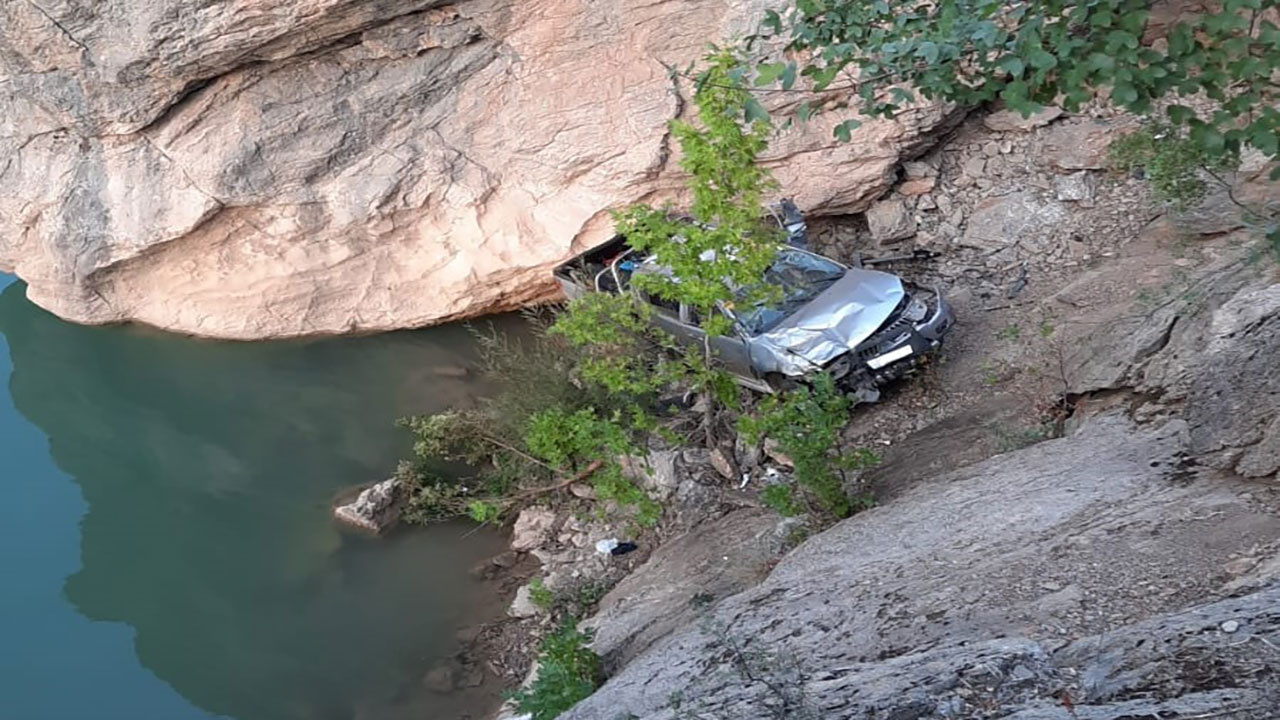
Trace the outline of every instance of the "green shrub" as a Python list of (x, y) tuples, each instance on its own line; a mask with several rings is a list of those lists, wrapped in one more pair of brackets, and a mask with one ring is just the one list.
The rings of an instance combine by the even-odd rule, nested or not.
[(502, 514), (502, 508), (493, 502), (482, 500), (473, 500), (467, 504), (467, 515), (475, 522), (481, 524), (489, 524), (498, 521)]
[(406, 418), (399, 422), (413, 434), (413, 460), (402, 463), (399, 473), (412, 490), (404, 519), (419, 523), (466, 516), (479, 523), (495, 523), (517, 502), (585, 469), (594, 460), (603, 464), (590, 478), (602, 497), (637, 507), (641, 519), (651, 526), (662, 511), (642, 490), (622, 477), (616, 456), (633, 452), (635, 435), (651, 427), (633, 399), (575, 383), (571, 374), (573, 353), (570, 344), (558, 334), (541, 334), (525, 344), (501, 335), (476, 333), (481, 350), (484, 379), (496, 390), (475, 407)]
[(530, 583), (530, 600), (536, 606), (544, 610), (550, 610), (553, 606), (555, 602), (555, 596), (553, 592), (545, 586), (543, 579), (539, 577), (534, 577)]
[[(1234, 167), (1243, 150), (1251, 147), (1273, 161), (1280, 157), (1280, 82), (1280, 30), (1274, 21), (1275, 0), (1220, 0), (1203, 12), (1181, 16), (1160, 27), (1164, 43), (1145, 42), (1157, 14), (1152, 0), (1044, 0), (1013, 2), (990, 0), (796, 0), (766, 13), (761, 34), (745, 38), (748, 53), (765, 37), (754, 66), (755, 84), (787, 92), (805, 90), (818, 93), (818, 100), (788, 104), (802, 122), (821, 109), (845, 110), (853, 99), (862, 115), (890, 117), (913, 108), (919, 98), (975, 106), (998, 99), (1024, 116), (1053, 103), (1074, 114), (1099, 97), (1133, 114), (1159, 117), (1159, 125), (1117, 144), (1118, 165), (1144, 168), (1158, 196), (1182, 208), (1205, 193), (1203, 174)], [(1246, 220), (1280, 252), (1280, 212), (1266, 206), (1248, 210), (1258, 221)], [(847, 143), (861, 120), (854, 117), (834, 125), (834, 135)], [(1183, 99), (1199, 97), (1214, 102), (1212, 107), (1193, 107)], [(785, 42), (786, 60), (777, 61), (777, 42)], [(1280, 168), (1275, 168), (1270, 180), (1280, 180)]]
[(797, 515), (799, 511), (792, 486), (781, 484), (774, 484), (766, 487), (760, 494), (760, 499), (764, 504), (777, 512), (784, 517), (791, 517)]
[(1211, 155), (1201, 146), (1177, 128), (1161, 124), (1131, 133), (1113, 142), (1109, 149), (1110, 161), (1115, 169), (1128, 173), (1141, 170), (1159, 198), (1171, 204), (1175, 209), (1183, 210), (1203, 198), (1207, 191), (1205, 172), (1230, 171), (1239, 163), (1236, 154)]
[(598, 656), (586, 646), (590, 641), (589, 635), (578, 630), (576, 621), (570, 618), (555, 632), (544, 638), (540, 646), (537, 677), (531, 685), (514, 693), (511, 697), (520, 713), (530, 713), (532, 720), (552, 720), (592, 694), (600, 683), (600, 661)]
[[(739, 420), (739, 428), (754, 443), (767, 436), (777, 441), (783, 452), (794, 461), (796, 480), (815, 501), (818, 508), (840, 518), (849, 516), (856, 507), (845, 490), (846, 471), (869, 466), (879, 461), (874, 454), (863, 448), (844, 453), (839, 446), (841, 433), (848, 422), (852, 401), (838, 390), (833, 379), (825, 373), (817, 376), (810, 387), (802, 386), (786, 393), (769, 397), (761, 403), (755, 415), (745, 416)], [(772, 491), (771, 497), (764, 500), (785, 507), (780, 491)], [(867, 503), (866, 498), (858, 498), (858, 505)]]

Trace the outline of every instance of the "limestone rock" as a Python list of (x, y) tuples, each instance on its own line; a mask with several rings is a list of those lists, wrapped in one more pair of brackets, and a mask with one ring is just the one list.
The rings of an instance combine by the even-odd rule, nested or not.
[(922, 177), (924, 178), (911, 179), (904, 182), (897, 188), (899, 194), (910, 197), (915, 196), (924, 195), (934, 190), (936, 183), (936, 177)]
[(1090, 172), (1084, 170), (1067, 175), (1054, 177), (1053, 182), (1055, 196), (1058, 200), (1076, 202), (1088, 206), (1093, 204), (1096, 196), (1097, 180), (1096, 176)]
[(536, 506), (523, 509), (518, 516), (514, 526), (511, 543), (512, 551), (523, 552), (535, 549), (545, 543), (549, 539), (558, 518), (553, 510), (543, 507)]
[(334, 510), (334, 515), (338, 520), (360, 528), (379, 533), (392, 526), (398, 521), (401, 510), (402, 489), (400, 481), (394, 478), (390, 478), (365, 489), (350, 503), (337, 506)]
[(742, 590), (755, 583), (781, 553), (782, 545), (776, 541), (774, 531), (778, 521), (773, 511), (753, 509), (738, 510), (699, 526), (686, 534), (668, 541), (659, 547), (645, 564), (627, 576), (604, 597), (590, 626), (597, 628), (592, 648), (612, 663), (626, 662), (659, 637), (695, 617), (710, 602)]
[[(688, 85), (675, 94), (663, 63), (682, 67), (703, 55), (708, 39), (734, 36), (752, 28), (767, 0), (678, 0), (644, 4), (603, 0), (586, 9), (574, 0), (535, 0), (500, 5), (481, 0), (244, 0), (194, 4), (189, 0), (121, 0), (117, 2), (7, 2), (0, 7), (0, 184), (0, 271), (12, 271), (28, 282), (30, 299), (65, 318), (90, 324), (132, 320), (191, 334), (241, 339), (383, 330), (424, 325), (516, 308), (554, 295), (548, 268), (612, 232), (608, 210), (639, 200), (680, 202), (681, 175), (667, 127), (671, 118), (689, 116)], [(766, 159), (786, 193), (810, 214), (861, 212), (890, 187), (901, 159), (919, 154), (958, 113), (938, 104), (893, 120), (868, 120), (847, 145), (832, 139), (832, 127), (846, 118), (833, 111), (778, 138)]]
[[(644, 720), (669, 718), (669, 697), (680, 692), (691, 715), (714, 708), (725, 717), (762, 717), (781, 703), (776, 687), (796, 688), (799, 707), (811, 708), (814, 717), (942, 717), (932, 710), (972, 702), (1011, 718), (1069, 718), (1052, 694), (1067, 682), (1083, 681), (1084, 692), (1072, 695), (1081, 717), (1119, 717), (1136, 708), (1205, 713), (1238, 706), (1272, 708), (1252, 683), (1228, 683), (1226, 694), (1205, 696), (1191, 677), (1167, 674), (1169, 658), (1198, 647), (1209, 666), (1230, 660), (1240, 647), (1203, 633), (1229, 618), (1275, 642), (1280, 641), (1280, 622), (1273, 611), (1280, 586), (1179, 613), (1179, 604), (1147, 621), (1100, 625), (1064, 645), (1057, 627), (1088, 625), (1088, 620), (1066, 620), (1082, 603), (1100, 613), (1120, 596), (1108, 586), (1162, 583), (1186, 570), (1181, 552), (1154, 568), (1146, 550), (1125, 546), (1154, 532), (1177, 533), (1189, 557), (1224, 541), (1231, 529), (1205, 537), (1207, 525), (1187, 519), (1192, 509), (1223, 511), (1218, 523), (1243, 522), (1254, 535), (1235, 542), (1235, 548), (1280, 535), (1280, 522), (1264, 509), (1249, 508), (1228, 492), (1198, 484), (1175, 487), (1166, 472), (1180, 451), (1179, 422), (1157, 430), (1140, 430), (1117, 416), (1096, 417), (1075, 436), (1043, 443), (948, 474), (816, 535), (784, 557), (761, 585), (720, 600), (664, 637), (652, 636), (668, 626), (667, 615), (655, 614), (660, 627), (612, 614), (599, 617), (602, 632), (611, 626), (632, 631), (600, 646), (626, 662), (597, 693), (565, 714), (566, 720), (583, 720), (629, 713)], [(737, 673), (705, 672), (730, 654), (732, 642), (774, 681), (743, 681)], [(1280, 669), (1280, 657), (1259, 641), (1237, 668), (1259, 662)], [(648, 585), (650, 595), (629, 595), (635, 605), (660, 596), (661, 585)], [(1042, 558), (1049, 547), (1055, 549), (1052, 579)], [(1135, 575), (1110, 575), (1121, 567)], [(1045, 586), (1065, 588), (1045, 596)]]
[(1044, 151), (1048, 160), (1059, 168), (1066, 170), (1100, 170), (1108, 167), (1108, 152), (1111, 142), (1126, 129), (1125, 125), (1094, 120), (1057, 124), (1044, 131)]
[(986, 250), (996, 250), (1017, 243), (1029, 248), (1046, 247), (1052, 235), (1070, 215), (1062, 204), (1054, 200), (1044, 198), (1032, 191), (1022, 191), (1001, 197), (988, 198), (980, 203), (968, 219), (962, 242), (967, 245)]
[(645, 490), (661, 500), (668, 498), (675, 492), (680, 483), (680, 476), (676, 467), (677, 452), (666, 450), (657, 450), (649, 453), (648, 457), (637, 457), (631, 456), (619, 458), (625, 476), (636, 482)]
[(780, 444), (772, 438), (766, 437), (763, 442), (763, 449), (765, 454), (772, 460), (782, 466), (788, 468), (795, 468), (794, 460), (784, 453)]
[(597, 495), (594, 487), (586, 483), (574, 483), (569, 486), (570, 493), (576, 497), (584, 499), (592, 500), (596, 499)]
[(1151, 6), (1151, 13), (1144, 31), (1142, 42), (1147, 45), (1158, 39), (1163, 39), (1172, 25), (1178, 22), (1198, 22), (1206, 12), (1216, 12), (1220, 6), (1208, 0), (1156, 0)]
[(737, 469), (729, 454), (720, 448), (714, 448), (709, 455), (710, 464), (722, 478), (729, 480), (737, 480), (738, 476)]
[(508, 616), (522, 619), (537, 616), (540, 611), (532, 599), (530, 586), (526, 584), (519, 587), (508, 609)]
[(990, 130), (997, 132), (1027, 132), (1049, 124), (1063, 115), (1062, 109), (1054, 106), (1047, 106), (1029, 116), (1025, 117), (1019, 112), (1012, 110), (1002, 110), (989, 114), (983, 118), (984, 125)]
[[(1241, 476), (1261, 478), (1280, 473), (1280, 392), (1280, 366), (1273, 360), (1280, 352), (1280, 286), (1250, 269), (1248, 263), (1224, 259), (1189, 272), (1189, 285), (1159, 303), (1135, 311), (1124, 303), (1109, 303), (1078, 323), (1086, 332), (1069, 340), (1064, 365), (1070, 393), (1077, 394), (1128, 387), (1181, 405), (1188, 425), (1188, 449), (1200, 458), (1199, 462), (1233, 471)], [(1149, 258), (1140, 255), (1115, 268), (1116, 282), (1122, 284), (1148, 269)], [(1165, 242), (1180, 235), (1168, 222), (1152, 223), (1139, 239), (1140, 243)], [(1069, 287), (1062, 292), (1068, 297), (1076, 289)]]
[(866, 218), (872, 239), (881, 244), (887, 244), (908, 238), (915, 235), (918, 226), (902, 199), (890, 199), (878, 202), (871, 206), (866, 213)]
[[(1069, 354), (1063, 370), (1070, 395), (1096, 394), (1102, 410), (1077, 405), (1078, 422), (1066, 436), (976, 462), (963, 459), (980, 426), (997, 419), (988, 406), (901, 441), (878, 471), (891, 491), (883, 503), (816, 534), (785, 556), (759, 585), (706, 604), (701, 613), (671, 630), (660, 613), (600, 616), (624, 630), (616, 657), (623, 663), (600, 690), (564, 715), (567, 720), (627, 715), (646, 720), (670, 720), (677, 693), (682, 714), (724, 717), (1006, 717), (1021, 720), (1222, 715), (1243, 720), (1271, 720), (1280, 699), (1280, 614), (1279, 517), (1263, 483), (1245, 481), (1239, 459), (1255, 454), (1261, 472), (1280, 462), (1268, 449), (1280, 408), (1280, 283), (1243, 262), (1244, 252), (1227, 253), (1189, 271), (1188, 286), (1154, 308), (1127, 295), (1154, 257), (1138, 248), (1074, 282), (1080, 292), (1092, 288), (1096, 311), (1061, 331)], [(1162, 404), (1166, 412), (1131, 418), (1132, 405), (1138, 400)], [(745, 657), (749, 672), (710, 672)], [(1017, 414), (1016, 400), (991, 398)], [(667, 567), (660, 577), (684, 577), (679, 568)], [(1134, 245), (1156, 245), (1159, 238), (1143, 236)], [(1075, 707), (1063, 707), (1063, 687)]]
[(986, 170), (987, 162), (985, 158), (981, 156), (973, 156), (964, 162), (962, 167), (964, 175), (972, 179), (976, 179), (982, 177)]
[[(1184, 210), (1170, 212), (1169, 218), (1178, 229), (1202, 235), (1213, 235), (1232, 231), (1246, 225), (1242, 208), (1233, 201), (1231, 195), (1235, 195), (1235, 200), (1247, 206), (1263, 206), (1272, 200), (1275, 191), (1266, 181), (1251, 183), (1235, 183), (1230, 195), (1219, 183), (1209, 182), (1207, 194), (1193, 205)], [(1231, 181), (1237, 180), (1236, 176), (1228, 175), (1224, 179)]]
[(915, 180), (927, 178), (936, 178), (938, 174), (938, 168), (935, 162), (916, 160), (903, 163), (903, 170), (908, 180)]

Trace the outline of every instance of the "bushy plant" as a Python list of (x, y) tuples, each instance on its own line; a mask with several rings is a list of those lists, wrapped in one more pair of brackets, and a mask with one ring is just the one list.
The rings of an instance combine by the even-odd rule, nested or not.
[(700, 125), (678, 120), (671, 122), (671, 130), (682, 149), (681, 167), (688, 173), (693, 200), (686, 216), (677, 216), (668, 209), (639, 204), (614, 214), (618, 231), (628, 238), (628, 245), (651, 254), (668, 273), (653, 273), (636, 277), (635, 284), (647, 292), (697, 309), (701, 326), (710, 334), (723, 334), (730, 329), (729, 319), (717, 311), (719, 305), (734, 303), (745, 290), (759, 291), (766, 270), (772, 265), (780, 239), (779, 231), (764, 223), (763, 193), (776, 185), (767, 170), (756, 161), (767, 146), (771, 127), (766, 113), (756, 111), (743, 120), (745, 107), (759, 107), (737, 73), (741, 59), (723, 49), (709, 56), (693, 97)]
[[(710, 339), (732, 331), (732, 319), (722, 311), (738, 303), (765, 300), (773, 294), (763, 280), (776, 255), (781, 233), (765, 222), (764, 193), (775, 185), (767, 170), (756, 161), (767, 146), (771, 125), (737, 72), (741, 59), (726, 50), (716, 50), (709, 56), (692, 98), (697, 108), (697, 124), (680, 120), (671, 122), (671, 133), (681, 145), (681, 166), (688, 174), (693, 201), (685, 214), (640, 203), (615, 213), (615, 225), (631, 247), (649, 254), (663, 271), (635, 275), (631, 281), (638, 291), (690, 307), (705, 335), (701, 348), (684, 348), (678, 362), (665, 367), (673, 372), (659, 377), (659, 382), (682, 384), (702, 393), (707, 400), (701, 430), (708, 446), (714, 445), (718, 405), (736, 404), (738, 396), (731, 377), (720, 367)], [(749, 107), (753, 109), (743, 121), (744, 110)]]
[[(1157, 144), (1142, 148), (1142, 137), (1123, 153), (1141, 153), (1158, 193), (1182, 205), (1203, 191), (1192, 166), (1228, 167), (1247, 145), (1274, 159), (1280, 151), (1280, 83), (1274, 82), (1280, 66), (1280, 27), (1274, 21), (1275, 0), (1222, 0), (1201, 16), (1175, 21), (1164, 29), (1165, 43), (1145, 42), (1155, 2), (1140, 0), (795, 0), (787, 11), (767, 13), (761, 34), (784, 42), (789, 60), (768, 59), (755, 65), (757, 83), (790, 90), (803, 79), (822, 98), (816, 103), (800, 103), (797, 112), (803, 120), (820, 108), (844, 108), (853, 97), (864, 115), (891, 117), (912, 105), (918, 96), (972, 106), (998, 99), (1026, 116), (1045, 104), (1060, 103), (1073, 113), (1101, 94), (1126, 111), (1147, 116), (1163, 106), (1163, 130)], [(1216, 104), (1210, 112), (1199, 113), (1179, 99), (1202, 95)], [(846, 142), (860, 121), (853, 117), (835, 127), (835, 134)], [(1280, 246), (1273, 212), (1257, 224)], [(746, 44), (752, 48), (760, 36), (752, 36)]]
[[(765, 399), (754, 414), (740, 418), (739, 428), (753, 442), (759, 442), (762, 437), (772, 438), (793, 462), (797, 482), (813, 500), (816, 508), (841, 518), (849, 516), (857, 506), (869, 501), (865, 498), (851, 499), (845, 489), (846, 471), (867, 467), (879, 461), (875, 454), (862, 448), (846, 452), (840, 448), (841, 432), (848, 422), (852, 401), (839, 390), (830, 375), (824, 373), (816, 376), (811, 386), (802, 386), (788, 392)], [(771, 491), (772, 504), (785, 508), (784, 499), (779, 491)]]
[(570, 413), (560, 408), (551, 408), (534, 416), (526, 439), (530, 451), (553, 467), (568, 472), (593, 464), (599, 466), (591, 473), (590, 482), (598, 499), (637, 508), (637, 522), (646, 527), (655, 525), (661, 514), (661, 507), (633, 482), (624, 476), (618, 458), (638, 452), (619, 413), (607, 418), (589, 408)]
[(779, 483), (766, 486), (760, 493), (760, 499), (762, 503), (784, 517), (791, 517), (797, 515), (800, 511), (796, 501), (794, 489), (789, 485)]
[(553, 606), (555, 602), (555, 594), (547, 587), (541, 577), (535, 577), (530, 582), (530, 589), (529, 596), (532, 603), (539, 608), (546, 610), (550, 610)]
[(1207, 190), (1206, 175), (1219, 171), (1231, 171), (1238, 163), (1238, 156), (1234, 154), (1211, 155), (1183, 131), (1166, 124), (1158, 124), (1129, 134), (1113, 142), (1109, 150), (1112, 166), (1123, 172), (1142, 171), (1158, 197), (1181, 211), (1205, 196)]
[(569, 617), (558, 630), (545, 637), (540, 646), (537, 676), (530, 687), (522, 689), (512, 695), (518, 711), (530, 714), (532, 720), (553, 720), (593, 693), (600, 683), (600, 661), (598, 656), (587, 647), (591, 637), (578, 629), (576, 621)]
[(865, 114), (892, 117), (915, 99), (909, 87), (925, 97), (972, 105), (997, 99), (1026, 114), (1058, 99), (1072, 112), (1104, 91), (1119, 107), (1145, 115), (1161, 97), (1202, 93), (1222, 106), (1206, 120), (1183, 105), (1170, 105), (1165, 112), (1173, 125), (1190, 127), (1192, 139), (1213, 156), (1251, 144), (1272, 157), (1280, 147), (1280, 112), (1270, 107), (1277, 91), (1272, 75), (1280, 65), (1280, 30), (1264, 13), (1277, 5), (1273, 0), (1224, 0), (1214, 12), (1169, 26), (1164, 46), (1142, 44), (1154, 4), (1147, 0), (868, 0), (797, 0), (788, 11), (766, 15), (765, 33), (782, 38), (802, 61), (761, 64), (758, 75), (765, 85), (778, 82), (789, 89), (799, 77), (810, 80), (814, 89), (855, 93)]
[(657, 328), (652, 322), (653, 308), (630, 294), (590, 293), (569, 303), (565, 311), (558, 316), (550, 331), (553, 335), (564, 339), (580, 354), (576, 370), (585, 383), (601, 388), (610, 395), (639, 402), (651, 397), (682, 377), (682, 371), (669, 354), (679, 349), (673, 337)]
[[(599, 466), (583, 476), (621, 504), (635, 506), (640, 517), (654, 523), (661, 510), (637, 487), (622, 478), (616, 456), (634, 451), (633, 401), (618, 395), (575, 386), (570, 370), (568, 346), (556, 335), (536, 337), (532, 344), (517, 344), (508, 339), (482, 335), (485, 377), (497, 391), (473, 408), (406, 418), (400, 422), (412, 432), (414, 460), (402, 464), (401, 474), (412, 491), (404, 518), (414, 523), (466, 516), (479, 523), (494, 523), (521, 500), (565, 486), (594, 461)], [(444, 479), (443, 467), (454, 479)]]

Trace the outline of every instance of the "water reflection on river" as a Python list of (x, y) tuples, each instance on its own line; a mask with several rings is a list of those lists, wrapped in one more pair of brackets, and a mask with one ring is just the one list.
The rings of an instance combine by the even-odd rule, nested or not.
[(439, 369), (468, 363), (473, 345), (464, 328), (452, 327), (358, 339), (241, 344), (198, 341), (136, 328), (86, 328), (65, 323), (27, 303), (22, 285), (0, 277), (0, 338), (0, 382), (0, 439), (3, 545), (0, 556), (0, 717), (27, 720), (233, 718), (237, 720), (455, 718), (456, 698), (433, 696), (420, 686), (423, 672), (454, 650), (454, 632), (485, 605), (465, 573), (474, 562), (498, 550), (499, 538), (481, 532), (462, 540), (466, 527), (444, 526), (374, 539), (336, 528), (329, 518), (329, 502), (343, 486), (381, 478), (405, 450), (406, 438), (391, 426), (398, 415), (470, 402), (476, 387)]

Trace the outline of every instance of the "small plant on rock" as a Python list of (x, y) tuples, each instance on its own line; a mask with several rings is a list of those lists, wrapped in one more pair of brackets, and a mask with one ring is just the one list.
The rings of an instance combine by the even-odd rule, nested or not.
[(529, 597), (531, 602), (537, 607), (543, 610), (549, 610), (555, 605), (555, 594), (545, 584), (541, 577), (535, 577), (530, 581), (529, 588)]
[(997, 332), (997, 336), (1001, 339), (1010, 342), (1017, 342), (1021, 337), (1021, 327), (1017, 324), (1009, 324), (1002, 328)]
[(529, 714), (532, 720), (552, 720), (592, 694), (601, 682), (600, 658), (587, 647), (591, 637), (578, 629), (576, 621), (570, 618), (556, 631), (545, 637), (540, 646), (537, 675), (530, 687), (519, 690), (511, 696), (519, 712)]
[[(879, 461), (873, 452), (863, 449), (844, 451), (840, 448), (841, 432), (847, 424), (853, 401), (839, 391), (830, 375), (820, 374), (815, 378), (811, 387), (806, 386), (763, 400), (755, 416), (743, 416), (738, 426), (753, 443), (764, 437), (772, 438), (793, 462), (797, 481), (803, 489), (811, 507), (841, 518), (849, 516), (857, 506), (870, 502), (866, 497), (851, 499), (845, 488), (848, 471), (869, 467)], [(785, 497), (782, 493), (771, 491), (771, 506), (796, 511), (796, 501)]]
[(766, 486), (760, 493), (760, 499), (762, 503), (784, 517), (792, 517), (800, 513), (800, 508), (796, 500), (794, 489), (790, 485), (778, 483)]
[(1127, 173), (1141, 172), (1150, 183), (1157, 196), (1178, 210), (1183, 210), (1203, 198), (1208, 189), (1206, 177), (1209, 173), (1234, 170), (1238, 162), (1238, 154), (1212, 155), (1178, 129), (1166, 124), (1157, 124), (1124, 136), (1113, 142), (1109, 149), (1110, 160), (1114, 169)]

